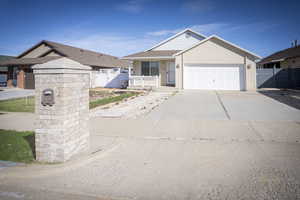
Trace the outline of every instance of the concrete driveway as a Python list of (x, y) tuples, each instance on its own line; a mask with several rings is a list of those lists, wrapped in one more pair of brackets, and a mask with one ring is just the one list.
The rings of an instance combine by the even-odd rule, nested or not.
[[(43, 165), (37, 164), (24, 167), (5, 168), (0, 171), (0, 199), (39, 199), (43, 197), (50, 199), (149, 199), (161, 200), (170, 199), (174, 200), (191, 199), (300, 199), (300, 124), (298, 110), (260, 94), (220, 92), (197, 92), (187, 91), (176, 95), (165, 102), (146, 116), (139, 119), (114, 119), (92, 118), (90, 122), (92, 144), (98, 143), (97, 149), (87, 157), (77, 159), (65, 164), (49, 165)], [(258, 108), (254, 111), (250, 110), (257, 107), (251, 103), (257, 104)], [(260, 110), (267, 105), (267, 110)], [(281, 116), (271, 116), (279, 113)], [(240, 113), (247, 111), (249, 114)]]
[(205, 91), (186, 91), (178, 93), (175, 97), (164, 103), (156, 110), (150, 113), (146, 118), (155, 120), (170, 119), (189, 120), (193, 119), (212, 120), (286, 120), (295, 121), (300, 120), (300, 110), (257, 92), (239, 92)]

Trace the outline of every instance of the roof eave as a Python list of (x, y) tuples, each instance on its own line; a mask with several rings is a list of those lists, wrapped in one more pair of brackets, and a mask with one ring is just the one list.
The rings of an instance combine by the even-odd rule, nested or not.
[(241, 47), (223, 39), (216, 35), (212, 35), (208, 37), (194, 45), (193, 46), (183, 50), (173, 55), (176, 56), (177, 56), (183, 53), (184, 53), (189, 50), (194, 48), (199, 45), (200, 45), (205, 42), (213, 38), (215, 38), (224, 42), (225, 43), (226, 43), (249, 54), (253, 56), (257, 59), (262, 59), (262, 57)]
[(45, 44), (45, 41), (43, 40), (39, 42), (33, 46), (26, 50), (16, 57), (16, 58), (20, 58), (27, 54), (28, 53), (42, 44)]
[(174, 57), (172, 56), (161, 56), (159, 57), (124, 57), (120, 59), (125, 60), (137, 60), (150, 59), (154, 60), (155, 59), (174, 59)]

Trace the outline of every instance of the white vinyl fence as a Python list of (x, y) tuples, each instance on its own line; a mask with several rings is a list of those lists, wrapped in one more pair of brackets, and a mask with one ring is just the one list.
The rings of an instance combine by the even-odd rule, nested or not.
[(97, 71), (92, 71), (91, 74), (91, 88), (101, 87), (112, 88), (121, 88), (125, 85), (124, 84), (128, 83), (129, 76), (128, 74), (128, 70), (124, 70), (119, 68), (114, 68), (112, 69), (101, 69)]
[(130, 76), (129, 79), (129, 86), (132, 87), (143, 87), (141, 88), (150, 87), (158, 87), (159, 85), (159, 81), (158, 76)]

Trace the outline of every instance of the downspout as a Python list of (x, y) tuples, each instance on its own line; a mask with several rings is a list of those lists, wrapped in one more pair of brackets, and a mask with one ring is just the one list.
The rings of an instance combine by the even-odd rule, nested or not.
[(247, 57), (245, 53), (244, 60), (244, 90), (247, 91), (247, 83), (248, 79), (247, 74)]
[(184, 74), (183, 76), (184, 71), (183, 66), (183, 52), (181, 55), (181, 89), (184, 89), (183, 83), (184, 79), (183, 81)]

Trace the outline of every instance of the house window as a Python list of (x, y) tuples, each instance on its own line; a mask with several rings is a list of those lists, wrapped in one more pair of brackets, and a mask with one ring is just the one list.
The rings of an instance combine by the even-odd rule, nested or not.
[(159, 75), (159, 62), (157, 61), (143, 61), (141, 64), (141, 75), (146, 76), (154, 76)]

